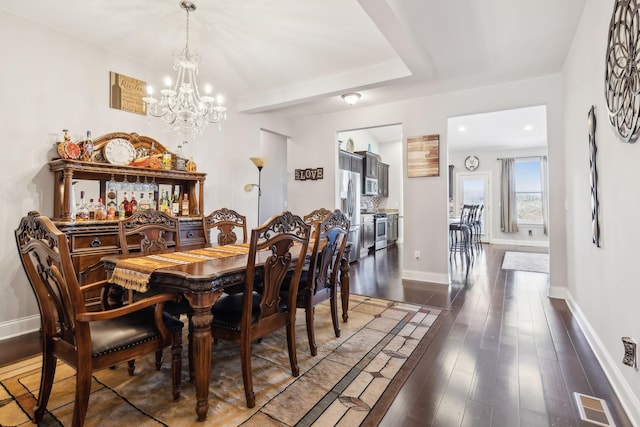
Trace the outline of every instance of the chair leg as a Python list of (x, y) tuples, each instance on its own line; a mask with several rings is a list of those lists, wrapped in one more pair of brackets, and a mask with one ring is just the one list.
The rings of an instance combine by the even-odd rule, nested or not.
[(157, 350), (155, 353), (155, 362), (156, 370), (158, 370), (159, 371), (161, 369), (163, 356), (163, 351), (161, 350)]
[(315, 308), (310, 304), (310, 306), (306, 307), (305, 311), (306, 317), (306, 322), (307, 332), (310, 350), (312, 356), (317, 356), (317, 346), (315, 341), (314, 326), (314, 322)]
[(255, 405), (255, 395), (253, 390), (252, 381), (251, 354), (251, 342), (248, 340), (243, 340), (240, 345), (242, 373), (245, 392), (247, 407), (252, 409)]
[(54, 378), (57, 364), (57, 358), (49, 352), (45, 350), (43, 353), (42, 367), (42, 371), (37, 405), (34, 409), (34, 423), (40, 423), (46, 409), (52, 388)]
[(330, 291), (330, 301), (331, 313), (334, 331), (336, 337), (340, 337), (341, 330), (340, 329), (338, 315), (338, 311), (336, 293), (336, 286), (334, 285)]
[(76, 386), (74, 410), (73, 415), (72, 426), (82, 426), (84, 423), (88, 407), (89, 396), (90, 394), (92, 377), (91, 366), (83, 366), (83, 364), (79, 364), (76, 376)]
[(181, 380), (182, 358), (182, 330), (180, 329), (174, 332), (173, 343), (171, 347), (172, 361), (172, 390), (173, 400), (175, 401), (179, 400), (181, 392)]
[(135, 360), (130, 360), (126, 363), (128, 363), (128, 370), (129, 376), (133, 376), (134, 375), (135, 365)]
[(295, 335), (295, 311), (293, 311), (293, 316), (289, 320), (287, 327), (287, 340), (289, 355), (290, 363), (292, 371), (292, 375), (296, 378), (299, 374), (299, 366), (297, 360), (296, 346)]

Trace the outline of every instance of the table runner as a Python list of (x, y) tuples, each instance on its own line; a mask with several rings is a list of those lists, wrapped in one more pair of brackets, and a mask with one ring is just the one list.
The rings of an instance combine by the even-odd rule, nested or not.
[(158, 269), (206, 261), (212, 259), (222, 258), (236, 256), (249, 253), (249, 244), (240, 243), (242, 244), (232, 244), (221, 246), (214, 246), (191, 250), (153, 254), (140, 257), (122, 259), (118, 261), (109, 280), (110, 282), (121, 286), (125, 288), (141, 292), (146, 292), (149, 288), (149, 280), (152, 273)]

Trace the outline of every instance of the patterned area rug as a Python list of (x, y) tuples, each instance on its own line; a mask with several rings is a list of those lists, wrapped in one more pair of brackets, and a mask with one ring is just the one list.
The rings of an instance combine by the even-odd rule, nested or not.
[(514, 270), (536, 272), (545, 273), (549, 274), (549, 255), (542, 253), (507, 252), (506, 251), (501, 269), (508, 270)]
[[(291, 377), (284, 332), (276, 332), (253, 345), (252, 356), (254, 390), (256, 394), (256, 406), (251, 409), (246, 408), (237, 344), (220, 341), (213, 345), (212, 377), (210, 387), (208, 419), (203, 425), (238, 426), (335, 426), (376, 425), (381, 419), (409, 374), (428, 346), (448, 311), (435, 308), (355, 295), (350, 298), (349, 322), (341, 324), (341, 338), (335, 338), (331, 324), (329, 306), (325, 303), (316, 308), (316, 336), (318, 356), (310, 356), (303, 310), (298, 310), (296, 338), (300, 377)], [(188, 369), (185, 344), (181, 401), (171, 401), (169, 351), (165, 352), (165, 362), (160, 371), (155, 371), (153, 355), (137, 359), (135, 376), (128, 376), (126, 364), (95, 373), (85, 426), (120, 426), (126, 419), (126, 425), (147, 426), (190, 426), (196, 424), (194, 385), (187, 380)], [(0, 368), (0, 426), (30, 426), (39, 386), (41, 356)], [(66, 426), (71, 424), (76, 371), (59, 362), (47, 413), (40, 426)]]

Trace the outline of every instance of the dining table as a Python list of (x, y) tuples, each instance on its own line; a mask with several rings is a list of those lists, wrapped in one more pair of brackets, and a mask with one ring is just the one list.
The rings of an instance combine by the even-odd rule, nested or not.
[[(139, 291), (152, 290), (179, 293), (186, 299), (193, 311), (192, 318), (192, 355), (196, 396), (196, 412), (198, 421), (205, 421), (209, 407), (208, 395), (211, 367), (212, 349), (211, 326), (213, 319), (211, 308), (224, 293), (225, 288), (244, 283), (248, 258), (249, 244), (234, 244), (233, 245), (213, 246), (154, 254), (119, 254), (107, 255), (101, 258), (110, 281), (125, 288)], [(348, 245), (341, 261), (339, 278), (343, 321), (348, 321), (349, 279)], [(270, 255), (270, 251), (259, 251), (256, 256), (257, 273)], [(293, 261), (298, 260), (300, 248), (297, 244), (291, 250)]]

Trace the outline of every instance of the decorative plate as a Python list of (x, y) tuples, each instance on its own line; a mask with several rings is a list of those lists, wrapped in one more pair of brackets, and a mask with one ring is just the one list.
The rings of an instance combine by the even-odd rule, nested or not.
[(354, 151), (354, 141), (350, 138), (349, 138), (346, 145), (346, 151), (353, 153)]
[(116, 165), (128, 165), (136, 156), (136, 150), (130, 142), (124, 139), (116, 138), (108, 142), (104, 148), (103, 152), (104, 156), (109, 163)]
[(71, 159), (77, 160), (80, 156), (81, 152), (80, 148), (76, 143), (70, 142), (66, 142), (64, 146), (64, 151), (66, 158)]

